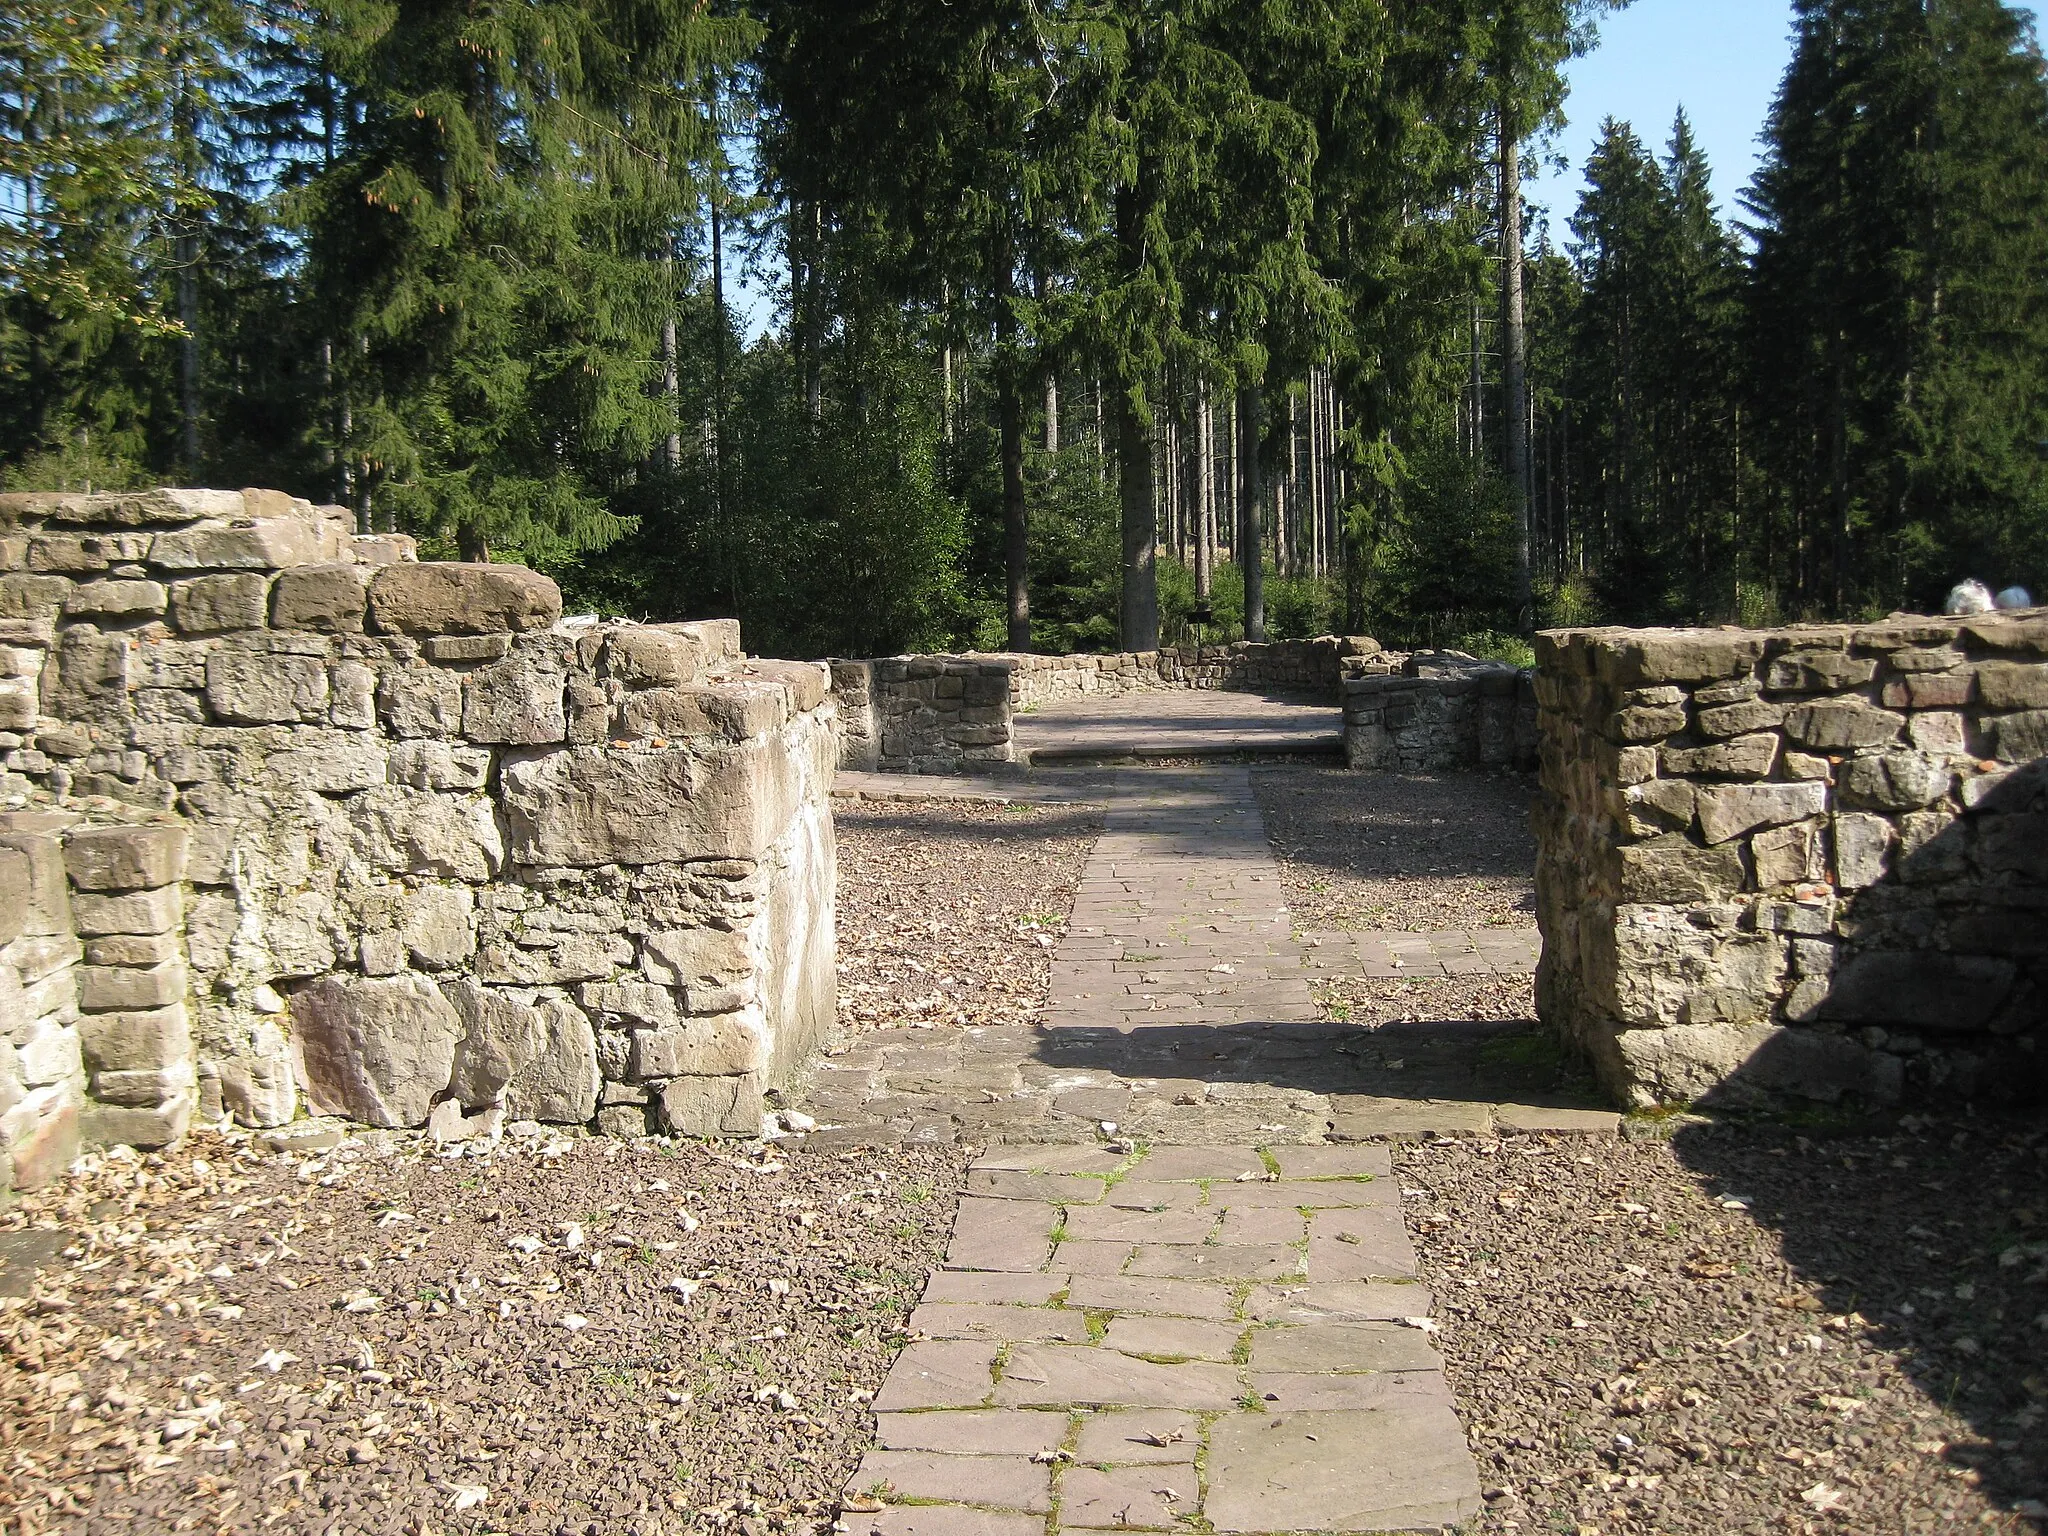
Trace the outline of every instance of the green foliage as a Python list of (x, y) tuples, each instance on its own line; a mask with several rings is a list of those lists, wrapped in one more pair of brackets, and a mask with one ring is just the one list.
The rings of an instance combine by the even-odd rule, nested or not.
[(1367, 630), (1387, 644), (1403, 647), (1456, 647), (1465, 636), (1487, 631), (1510, 632), (1516, 628), (1514, 522), (1506, 485), (1491, 467), (1440, 442), (1423, 450), (1408, 461), (1408, 478), (1389, 519), (1370, 534), (1372, 573), (1367, 606)]

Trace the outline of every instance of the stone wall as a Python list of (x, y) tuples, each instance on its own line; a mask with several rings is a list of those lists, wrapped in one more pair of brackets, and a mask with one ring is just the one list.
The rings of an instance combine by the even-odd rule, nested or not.
[[(352, 538), (345, 515), (265, 492), (158, 491), (134, 496), (0, 496), (0, 807), (16, 807), (0, 837), (0, 880), (36, 879), (41, 897), (6, 953), (25, 1000), (4, 1022), (15, 1051), (83, 1018), (83, 1078), (64, 1090), (41, 1064), (15, 1072), (15, 1087), (53, 1103), (70, 1093), (85, 1140), (172, 1140), (193, 1111), (276, 1125), (306, 1107), (387, 1126), (435, 1122), (451, 1133), (500, 1116), (697, 1133), (758, 1131), (762, 1090), (790, 1083), (833, 1016), (834, 847), (828, 799), (836, 736), (824, 667), (744, 659), (736, 623), (645, 626), (562, 618), (554, 583), (520, 567), (417, 563), (402, 537)], [(159, 885), (124, 890), (80, 876), (99, 821), (153, 816), (185, 861)], [(70, 1000), (50, 958), (67, 945), (48, 882), (64, 863), (84, 953)], [(0, 1122), (18, 1171), (20, 1117)]]
[(1381, 656), (1359, 663), (1343, 684), (1347, 760), (1353, 770), (1418, 774), (1477, 768), (1534, 770), (1537, 756), (1537, 710), (1533, 674), (1502, 663), (1482, 662), (1461, 653), (1423, 652), (1408, 656)]
[(1538, 995), (1542, 1016), (1587, 1054), (1611, 1089), (1637, 1104), (1779, 1098), (1884, 1103), (1943, 1096), (2040, 1102), (2048, 1008), (2048, 610), (1956, 620), (1897, 616), (1882, 623), (1769, 631), (1565, 631), (1539, 641), (1542, 754), (1538, 896), (1545, 945)]
[(1219, 690), (1302, 695), (1335, 701), (1348, 664), (1379, 653), (1377, 642), (1365, 637), (1319, 639), (1102, 655), (962, 654), (832, 662), (833, 690), (841, 730), (839, 761), (841, 768), (916, 773), (955, 773), (982, 770), (1017, 760), (1012, 727), (1017, 713), (1066, 700), (1161, 690)]

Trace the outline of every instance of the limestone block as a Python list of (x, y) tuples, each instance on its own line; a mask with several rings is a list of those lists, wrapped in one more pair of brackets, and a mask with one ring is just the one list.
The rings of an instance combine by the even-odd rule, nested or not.
[(101, 965), (150, 966), (184, 954), (182, 935), (171, 933), (150, 935), (114, 935), (95, 937), (84, 945), (84, 957), (87, 963)]
[(299, 518), (272, 517), (254, 520), (207, 520), (191, 527), (157, 534), (149, 549), (149, 562), (169, 571), (230, 570), (279, 570), (339, 559), (341, 538), (330, 524)]
[(605, 644), (604, 665), (608, 675), (632, 687), (690, 687), (701, 679), (711, 662), (702, 637), (684, 627), (628, 625), (613, 631)]
[(1839, 692), (1865, 685), (1875, 678), (1877, 667), (1876, 660), (1849, 656), (1840, 650), (1809, 650), (1793, 652), (1773, 659), (1766, 670), (1765, 687), (1777, 692)]
[(61, 573), (80, 575), (104, 571), (114, 565), (135, 563), (146, 557), (150, 549), (151, 535), (127, 533), (101, 534), (41, 533), (29, 537), (26, 564), (30, 572)]
[(491, 662), (503, 660), (513, 649), (513, 637), (508, 633), (478, 635), (448, 635), (428, 637), (421, 644), (421, 654), (429, 661), (440, 664)]
[(191, 1061), (192, 1040), (187, 1009), (181, 1001), (167, 1007), (148, 1010), (93, 1014), (81, 1018), (78, 1029), (85, 1064), (95, 1071), (130, 1071), (153, 1070)]
[(4, 944), (20, 936), (25, 928), (31, 895), (31, 870), (27, 854), (11, 848), (0, 847), (0, 944)]
[(1923, 711), (1909, 715), (1908, 735), (1914, 746), (1923, 752), (1943, 756), (1960, 756), (1968, 750), (1966, 720), (1962, 714), (1948, 711)]
[(745, 933), (706, 927), (655, 933), (644, 939), (641, 965), (646, 974), (667, 986), (717, 986), (735, 984), (753, 974), (756, 964)]
[(565, 690), (565, 706), (568, 718), (567, 740), (574, 745), (602, 745), (610, 739), (611, 704), (605, 686), (591, 679), (571, 674)]
[(1601, 680), (1624, 688), (1647, 684), (1715, 681), (1742, 676), (1754, 670), (1764, 651), (1761, 636), (1726, 630), (1669, 630), (1617, 636), (1614, 643), (1598, 654)]
[(1988, 727), (1995, 745), (1995, 755), (2000, 762), (2025, 763), (2048, 755), (2048, 710), (2033, 710), (2000, 717), (1990, 722)]
[(1899, 840), (1896, 866), (1901, 880), (1910, 885), (1926, 885), (1962, 879), (1970, 873), (1970, 854), (1964, 829), (1958, 827), (1956, 814), (1944, 805), (1929, 810), (1909, 812), (1899, 818)]
[(15, 1065), (23, 1083), (30, 1088), (65, 1084), (83, 1079), (83, 1068), (78, 1031), (70, 1025), (44, 1018), (31, 1026), (28, 1031), (15, 1041)]
[(767, 1019), (759, 1007), (748, 1007), (725, 1015), (689, 1018), (661, 1028), (633, 1032), (630, 1074), (641, 1081), (673, 1076), (716, 1077), (766, 1072), (771, 1062), (771, 1044)]
[(1969, 670), (1958, 670), (1953, 672), (1910, 676), (1905, 680), (1905, 700), (1898, 700), (1888, 686), (1884, 702), (1890, 707), (1908, 704), (1915, 709), (1955, 709), (1971, 703), (1976, 693), (1976, 676)]
[(329, 720), (334, 726), (352, 730), (374, 730), (377, 720), (375, 697), (377, 676), (369, 667), (357, 662), (342, 662), (333, 667), (330, 674), (331, 702)]
[(1657, 750), (1662, 773), (1677, 778), (1692, 777), (1750, 779), (1768, 777), (1776, 763), (1780, 742), (1776, 734), (1759, 733), (1694, 749), (1667, 745)]
[(1962, 627), (1964, 634), (1989, 649), (2048, 656), (2048, 616), (2038, 611), (2025, 617), (2010, 614), (1988, 615), (1966, 621)]
[(759, 1079), (753, 1076), (676, 1078), (662, 1089), (660, 1108), (662, 1122), (671, 1135), (701, 1137), (758, 1135), (761, 1130), (763, 1087)]
[(141, 890), (171, 884), (183, 879), (189, 843), (187, 829), (179, 824), (85, 827), (72, 832), (64, 844), (65, 865), (72, 884), (83, 891), (114, 892)]
[(61, 576), (23, 573), (11, 573), (0, 577), (0, 619), (34, 622), (53, 621), (71, 584)]
[(1743, 846), (1733, 843), (1711, 848), (1701, 848), (1680, 833), (1621, 848), (1620, 898), (1626, 902), (1687, 904), (1725, 901), (1742, 890), (1747, 880)]
[(481, 883), (492, 878), (505, 860), (505, 849), (490, 802), (481, 796), (457, 797), (386, 784), (350, 800), (344, 809), (352, 848), (358, 858), (387, 871)]
[(359, 732), (308, 730), (293, 733), (286, 748), (273, 753), (265, 760), (263, 771), (267, 787), (274, 791), (306, 791), (323, 794), (342, 794), (375, 788), (386, 783), (388, 775), (387, 753), (380, 740)]
[(469, 791), (483, 788), (487, 782), (491, 759), (489, 750), (452, 744), (438, 740), (412, 740), (394, 744), (388, 758), (390, 777), (394, 782), (423, 790), (450, 791)]
[(476, 974), (486, 982), (524, 986), (559, 985), (611, 976), (632, 961), (631, 942), (617, 934), (564, 934), (551, 944), (487, 944), (477, 953)]
[(209, 654), (206, 665), (206, 692), (209, 709), (222, 720), (247, 723), (274, 723), (323, 720), (330, 700), (330, 679), (325, 661), (312, 656), (221, 650)]
[(1920, 952), (1862, 953), (1841, 967), (1820, 1016), (1847, 1024), (1932, 1032), (1981, 1030), (1990, 1024), (2012, 991), (2018, 973), (2012, 961), (1999, 958)]
[(399, 932), (414, 965), (427, 970), (444, 970), (466, 961), (475, 950), (475, 895), (466, 885), (428, 884), (410, 891), (403, 905)]
[(1823, 879), (1825, 871), (1821, 850), (1820, 821), (1816, 819), (1759, 833), (1751, 841), (1753, 867), (1758, 888), (1767, 890), (1776, 886), (1807, 883)]
[(444, 984), (443, 993), (463, 1026), (453, 1060), (450, 1091), (463, 1107), (475, 1109), (501, 1101), (514, 1078), (538, 1058), (546, 1045), (547, 1027), (538, 1009), (497, 989), (483, 987), (465, 976)]
[(516, 566), (434, 562), (386, 565), (376, 570), (370, 585), (370, 615), (377, 632), (389, 634), (484, 634), (545, 629), (561, 618), (561, 596), (555, 582), (537, 572)]
[(103, 1103), (87, 1104), (80, 1113), (79, 1142), (87, 1150), (124, 1145), (152, 1151), (171, 1146), (184, 1139), (196, 1107), (193, 1095), (188, 1090), (148, 1107), (125, 1107)]
[(779, 729), (788, 718), (788, 691), (774, 682), (738, 679), (684, 687), (664, 687), (626, 694), (619, 707), (620, 736), (630, 739), (670, 739), (702, 735), (718, 735), (737, 742)]
[(1749, 700), (1698, 711), (1698, 726), (1702, 735), (1718, 738), (1742, 736), (1758, 732), (1775, 730), (1783, 724), (1785, 706), (1758, 700)]
[(378, 706), (393, 734), (408, 738), (451, 736), (462, 728), (463, 688), (459, 675), (431, 667), (390, 669), (384, 672), (378, 684)]
[(641, 981), (624, 981), (613, 983), (587, 982), (578, 989), (578, 1000), (585, 1009), (604, 1018), (655, 1027), (676, 1025), (680, 1017), (675, 993), (669, 987)]
[(1618, 1039), (1620, 1053), (1638, 1087), (1636, 1096), (1645, 1108), (1660, 1102), (1753, 1103), (1784, 1093), (1830, 1103), (1849, 1097), (1877, 1104), (1897, 1103), (1904, 1083), (1901, 1063), (1840, 1036), (1764, 1025), (1715, 1025), (1706, 1027), (1625, 1031)]
[[(754, 659), (745, 664), (748, 674), (787, 688), (793, 712), (806, 713), (820, 706), (830, 694), (830, 669), (822, 663)], [(1006, 676), (992, 680), (998, 690), (993, 697), (987, 687), (977, 689), (976, 681), (992, 681), (969, 679), (963, 685), (963, 694), (969, 703), (982, 702), (989, 703), (1006, 702), (1008, 697), (1008, 680)]]
[(189, 1094), (194, 1085), (194, 1071), (189, 1061), (165, 1067), (99, 1071), (89, 1080), (88, 1091), (92, 1098), (111, 1105), (152, 1109)]
[(363, 934), (358, 945), (358, 963), (364, 974), (372, 976), (386, 976), (395, 975), (404, 970), (406, 957), (404, 942), (395, 930), (378, 930)]
[(103, 635), (88, 625), (65, 629), (41, 674), (42, 713), (64, 721), (116, 723), (126, 719), (130, 645), (124, 637)]
[(60, 836), (79, 819), (68, 813), (0, 812), (0, 848), (20, 854), (27, 862), (27, 903), (16, 912), (21, 932), (30, 935), (67, 935), (85, 930), (74, 927), (74, 909), (62, 856)]
[(474, 673), (467, 679), (461, 727), (463, 736), (473, 742), (525, 746), (545, 745), (564, 741), (568, 730), (563, 696), (567, 679), (559, 646), (541, 645), (520, 647), (503, 662)]
[(1615, 1015), (1628, 1028), (1672, 1027), (1703, 1011), (1718, 1019), (1767, 1017), (1788, 965), (1785, 941), (1774, 935), (1727, 930), (1690, 921), (1687, 915), (1662, 906), (1625, 905), (1616, 909), (1611, 974), (1602, 978)]
[(1905, 725), (1904, 716), (1852, 699), (1820, 701), (1788, 710), (1785, 735), (1795, 743), (1822, 752), (1836, 752), (1887, 745), (1897, 741)]
[(802, 789), (795, 744), (780, 735), (733, 744), (693, 742), (690, 749), (624, 750), (578, 747), (506, 763), (501, 774), (501, 795), (516, 863), (550, 866), (644, 865), (712, 858), (754, 859), (782, 833)]
[(43, 1187), (59, 1177), (78, 1156), (80, 1144), (81, 1085), (76, 1081), (68, 1081), (32, 1090), (16, 1108), (0, 1118), (0, 1144), (13, 1161), (13, 1187), (17, 1192)]
[(62, 612), (66, 618), (108, 621), (118, 624), (164, 614), (168, 606), (168, 593), (163, 585), (154, 581), (130, 579), (108, 579), (79, 583), (72, 588), (63, 601)]
[(397, 534), (356, 534), (351, 537), (349, 552), (358, 564), (373, 567), (417, 560), (417, 541), (409, 535)]
[(566, 999), (548, 998), (537, 1005), (545, 1037), (537, 1055), (517, 1073), (506, 1091), (506, 1114), (511, 1118), (563, 1124), (586, 1124), (596, 1115), (601, 1084), (593, 1029), (588, 1018)]
[(182, 960), (173, 959), (151, 968), (84, 966), (78, 971), (79, 1005), (89, 1011), (123, 1011), (161, 1008), (183, 1000), (188, 977)]
[(358, 634), (363, 633), (371, 569), (349, 561), (295, 567), (280, 574), (272, 591), (271, 622), (276, 629), (334, 634)]
[(1864, 889), (1883, 880), (1896, 835), (1889, 821), (1880, 816), (1856, 813), (1841, 813), (1834, 816), (1833, 835), (1837, 885), (1846, 890)]
[(117, 934), (165, 934), (176, 928), (184, 914), (182, 888), (174, 885), (150, 890), (117, 894), (79, 893), (70, 902), (71, 919), (78, 933), (91, 936)]
[(1698, 814), (1703, 836), (1710, 845), (1722, 844), (1760, 827), (1779, 826), (1821, 814), (1827, 807), (1827, 787), (1819, 783), (1800, 783), (1717, 786), (1702, 788), (1698, 795)]
[(434, 1101), (448, 1088), (462, 1023), (454, 1008), (430, 982), (416, 975), (379, 980), (331, 974), (296, 992), (291, 999), (292, 1043), (296, 1069), (309, 1106), (318, 1114), (334, 1114), (383, 1128), (415, 1127), (424, 1124)]
[(1845, 765), (1840, 776), (1840, 794), (1846, 805), (1892, 810), (1915, 809), (1929, 805), (1947, 794), (1955, 777), (1945, 762), (1918, 752), (1892, 751), (1875, 756), (1854, 758)]

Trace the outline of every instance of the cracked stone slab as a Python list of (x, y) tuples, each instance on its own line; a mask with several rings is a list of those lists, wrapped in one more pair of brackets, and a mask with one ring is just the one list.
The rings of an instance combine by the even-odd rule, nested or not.
[(1115, 1410), (1088, 1416), (1083, 1422), (1073, 1452), (1077, 1462), (1094, 1465), (1147, 1464), (1193, 1464), (1202, 1442), (1201, 1422), (1192, 1413), (1170, 1409)]
[(1097, 1347), (1035, 1346), (1013, 1350), (992, 1402), (998, 1407), (1177, 1407), (1195, 1411), (1224, 1411), (1234, 1406), (1241, 1391), (1238, 1372), (1233, 1367), (1203, 1363), (1160, 1365)]
[(932, 1412), (884, 1413), (877, 1414), (877, 1443), (882, 1450), (939, 1452), (954, 1455), (1035, 1457), (1061, 1445), (1069, 1425), (1065, 1413), (1024, 1413), (1001, 1410), (960, 1410)]
[(957, 1455), (928, 1451), (877, 1450), (868, 1452), (846, 1489), (850, 1495), (866, 1495), (888, 1501), (939, 1501), (1044, 1515), (1051, 1507), (1051, 1468), (1024, 1456)]
[(896, 1360), (874, 1404), (877, 1413), (936, 1408), (982, 1407), (992, 1392), (996, 1346), (983, 1342), (927, 1341), (910, 1344)]
[(1101, 1468), (1079, 1464), (1063, 1474), (1060, 1522), (1063, 1529), (1108, 1530), (1182, 1530), (1184, 1517), (1193, 1515), (1199, 1507), (1200, 1489), (1193, 1465), (1165, 1465)]
[(1436, 1532), (1476, 1514), (1480, 1502), (1478, 1480), (1457, 1419), (1449, 1407), (1230, 1416), (1213, 1428), (1207, 1468), (1211, 1486), (1204, 1510), (1213, 1528), (1226, 1536), (1271, 1531)]

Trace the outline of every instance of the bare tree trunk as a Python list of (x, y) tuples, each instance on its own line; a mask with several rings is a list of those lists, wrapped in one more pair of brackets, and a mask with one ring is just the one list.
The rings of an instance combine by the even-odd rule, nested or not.
[(1205, 601), (1210, 597), (1213, 577), (1215, 490), (1213, 409), (1206, 382), (1200, 388), (1197, 436), (1201, 462), (1198, 479), (1198, 505), (1195, 522), (1194, 579), (1197, 599)]
[(1121, 510), (1122, 554), (1120, 620), (1121, 648), (1128, 652), (1146, 652), (1158, 649), (1158, 617), (1151, 435), (1126, 391), (1119, 391), (1114, 410), (1118, 436), (1119, 501)]
[(997, 367), (1000, 417), (1005, 567), (1007, 594), (1007, 649), (1013, 652), (1029, 652), (1032, 643), (1028, 575), (1028, 517), (1024, 473), (1024, 406), (1015, 368), (1000, 360)]
[(1238, 526), (1236, 534), (1236, 558), (1243, 577), (1245, 639), (1256, 642), (1265, 641), (1263, 505), (1265, 501), (1264, 469), (1261, 440), (1264, 426), (1263, 394), (1260, 386), (1250, 385), (1239, 390), (1239, 465)]
[(1484, 453), (1484, 390), (1483, 335), (1480, 300), (1475, 293), (1471, 305), (1471, 338), (1469, 354), (1469, 379), (1467, 412), (1469, 437), (1467, 451), (1468, 457), (1477, 458)]
[(1521, 627), (1527, 632), (1534, 627), (1529, 437), (1523, 257), (1521, 176), (1518, 133), (1504, 110), (1500, 130), (1500, 222), (1503, 269), (1502, 304), (1504, 414), (1506, 433), (1506, 470), (1516, 529), (1516, 596)]
[(1057, 366), (1048, 363), (1045, 371), (1044, 386), (1044, 419), (1042, 449), (1047, 456), (1056, 455), (1060, 450), (1060, 397)]
[(663, 319), (661, 341), (663, 370), (662, 377), (662, 394), (667, 410), (669, 426), (663, 445), (663, 466), (670, 475), (678, 472), (682, 464), (682, 442), (680, 412), (680, 366), (673, 277), (674, 262), (671, 257), (664, 263), (671, 279), (668, 308)]

